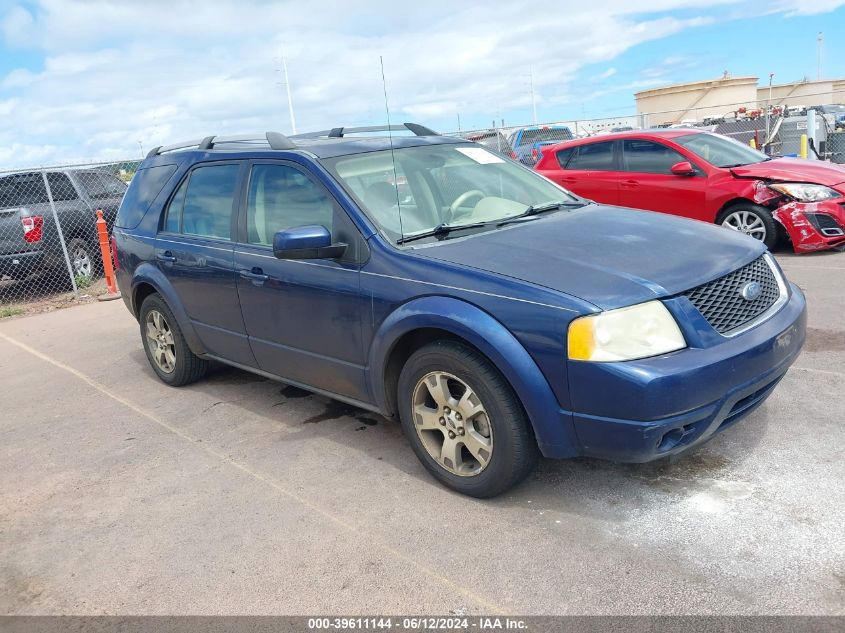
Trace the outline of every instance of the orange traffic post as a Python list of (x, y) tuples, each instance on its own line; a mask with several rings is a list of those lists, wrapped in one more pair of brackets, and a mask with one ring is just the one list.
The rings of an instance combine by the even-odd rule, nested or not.
[(100, 297), (103, 300), (115, 299), (120, 297), (117, 287), (110, 249), (106, 222), (103, 217), (103, 211), (97, 208), (96, 212), (97, 218), (96, 222), (103, 265), (103, 269), (108, 290), (108, 295)]

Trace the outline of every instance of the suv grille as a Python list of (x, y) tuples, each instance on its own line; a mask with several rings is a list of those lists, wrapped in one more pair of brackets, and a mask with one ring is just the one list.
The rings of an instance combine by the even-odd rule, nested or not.
[[(775, 304), (780, 295), (780, 288), (773, 272), (765, 257), (761, 257), (745, 266), (720, 278), (686, 292), (685, 295), (701, 313), (711, 326), (721, 334), (727, 334), (758, 317)], [(753, 281), (760, 285), (760, 295), (751, 300), (745, 298), (741, 292)]]

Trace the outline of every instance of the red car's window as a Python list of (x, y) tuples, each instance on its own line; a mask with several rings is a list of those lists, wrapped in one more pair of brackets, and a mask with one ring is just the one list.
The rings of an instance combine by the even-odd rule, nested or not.
[(575, 148), (570, 148), (561, 150), (556, 153), (556, 157), (561, 168), (563, 169), (567, 169), (567, 166), (572, 157), (575, 152)]
[(566, 168), (568, 169), (606, 171), (614, 171), (613, 142), (601, 142), (582, 145), (577, 147), (577, 152), (569, 161)]
[(645, 140), (629, 139), (623, 141), (623, 170), (629, 172), (663, 174), (671, 174), (671, 166), (687, 159), (676, 151), (662, 144)]

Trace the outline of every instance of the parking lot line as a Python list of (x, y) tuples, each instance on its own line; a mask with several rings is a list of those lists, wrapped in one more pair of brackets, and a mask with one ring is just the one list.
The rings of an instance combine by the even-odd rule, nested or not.
[(111, 391), (108, 387), (80, 371), (0, 331), (0, 339), (72, 375), (106, 396), (128, 408), (139, 415), (183, 439), (193, 446), (266, 485), (289, 499), (297, 502), (343, 529), (367, 540), (374, 547), (410, 565), (425, 575), (473, 601), (491, 614), (510, 615), (504, 608), (476, 594), (386, 543), (374, 540), (370, 531), (364, 533), (354, 525), (323, 507), (287, 489), (277, 481), (209, 447), (192, 436), (169, 424), (152, 413), (140, 407), (131, 401)]
[(781, 265), (786, 267), (790, 270), (802, 269), (815, 270), (845, 270), (845, 267), (831, 266), (807, 265), (799, 265), (785, 264), (783, 260), (778, 260)]
[(812, 368), (807, 367), (793, 366), (791, 369), (793, 370), (811, 372), (817, 373), (825, 375), (829, 375), (838, 377), (845, 378), (845, 372), (839, 372), (835, 371)]

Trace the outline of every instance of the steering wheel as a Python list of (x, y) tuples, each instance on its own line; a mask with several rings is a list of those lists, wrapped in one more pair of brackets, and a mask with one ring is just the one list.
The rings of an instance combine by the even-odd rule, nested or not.
[(447, 222), (450, 222), (456, 215), (461, 205), (473, 198), (477, 198), (480, 200), (486, 197), (485, 193), (477, 189), (467, 191), (459, 195), (451, 204), (449, 208)]

